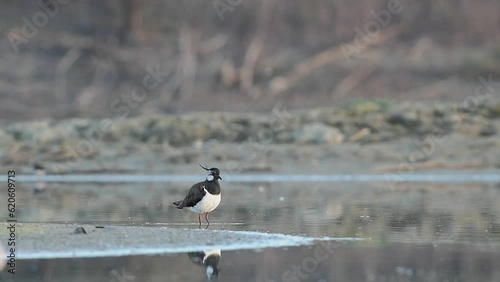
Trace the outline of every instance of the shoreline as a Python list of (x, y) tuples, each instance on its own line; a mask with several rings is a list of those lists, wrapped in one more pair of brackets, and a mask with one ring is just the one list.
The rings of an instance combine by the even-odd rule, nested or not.
[(492, 99), (470, 111), (461, 110), (454, 104), (404, 103), (386, 107), (368, 100), (346, 108), (321, 108), (309, 110), (293, 111), (278, 109), (270, 114), (200, 112), (181, 115), (160, 115), (111, 120), (70, 119), (58, 121), (38, 121), (15, 123), (0, 127), (0, 143), (3, 149), (0, 158), (0, 168), (16, 169), (18, 173), (31, 174), (33, 163), (42, 163), (50, 174), (134, 173), (189, 173), (197, 163), (217, 164), (218, 168), (237, 173), (286, 173), (313, 172), (319, 174), (330, 173), (368, 173), (430, 171), (451, 169), (458, 170), (500, 169), (500, 141), (497, 134), (500, 124), (500, 101)]

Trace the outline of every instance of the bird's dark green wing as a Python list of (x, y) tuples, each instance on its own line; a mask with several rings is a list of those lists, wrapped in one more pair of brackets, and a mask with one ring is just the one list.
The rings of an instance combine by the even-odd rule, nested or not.
[(180, 209), (184, 207), (192, 207), (196, 205), (203, 197), (206, 193), (204, 189), (205, 182), (200, 182), (195, 184), (189, 189), (189, 190), (184, 200), (176, 205)]

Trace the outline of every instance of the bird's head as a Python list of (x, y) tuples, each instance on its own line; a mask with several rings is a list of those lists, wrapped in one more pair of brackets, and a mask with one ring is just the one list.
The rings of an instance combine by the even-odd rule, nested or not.
[(202, 168), (206, 170), (209, 174), (207, 177), (208, 182), (209, 181), (216, 180), (220, 179), (221, 180), (223, 179), (220, 176), (220, 170), (218, 168), (212, 167), (214, 168), (209, 168), (205, 167), (200, 164), (199, 164)]

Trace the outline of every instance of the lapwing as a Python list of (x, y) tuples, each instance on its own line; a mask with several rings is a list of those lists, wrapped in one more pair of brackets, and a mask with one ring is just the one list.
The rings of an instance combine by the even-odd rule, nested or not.
[(221, 191), (218, 179), (223, 180), (220, 176), (220, 172), (218, 168), (210, 168), (204, 167), (200, 164), (202, 168), (209, 172), (209, 173), (205, 181), (194, 184), (189, 190), (186, 196), (183, 200), (172, 203), (179, 209), (187, 208), (194, 212), (199, 213), (199, 228), (201, 228), (201, 217), (202, 213), (205, 213), (205, 218), (207, 222), (207, 229), (210, 223), (208, 219), (208, 213), (217, 208), (221, 200)]
[(218, 267), (221, 257), (221, 249), (214, 249), (212, 250), (205, 250), (201, 252), (189, 252), (188, 255), (189, 258), (192, 263), (205, 267), (206, 273), (208, 280), (213, 280), (219, 277), (220, 270)]

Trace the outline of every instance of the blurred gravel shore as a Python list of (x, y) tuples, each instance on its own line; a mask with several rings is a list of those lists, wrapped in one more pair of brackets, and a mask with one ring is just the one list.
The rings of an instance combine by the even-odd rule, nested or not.
[(215, 165), (226, 170), (242, 172), (290, 172), (307, 170), (319, 173), (346, 172), (378, 172), (398, 170), (401, 164), (410, 164), (412, 170), (449, 168), (454, 169), (500, 168), (500, 139), (497, 132), (500, 127), (500, 101), (495, 96), (483, 101), (478, 98), (468, 105), (439, 103), (404, 103), (388, 105), (377, 101), (364, 101), (337, 108), (322, 108), (294, 111), (277, 108), (268, 114), (254, 113), (193, 112), (180, 115), (160, 115), (98, 120), (81, 119), (49, 120), (4, 124), (0, 129), (0, 167), (31, 173), (33, 163), (43, 164), (49, 173), (90, 173), (109, 172), (176, 173), (189, 172), (196, 163)]

